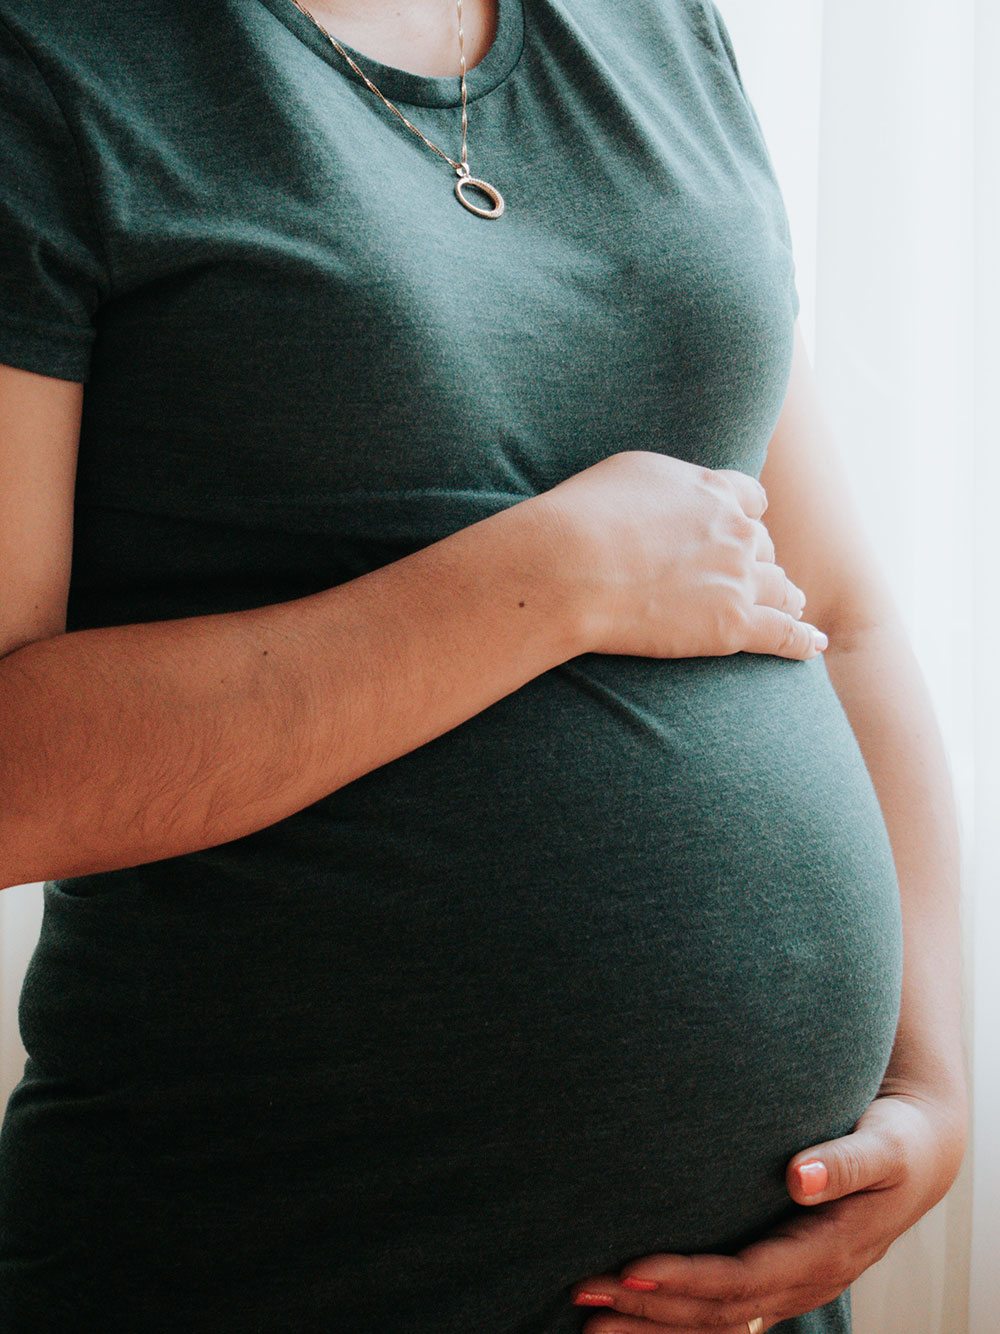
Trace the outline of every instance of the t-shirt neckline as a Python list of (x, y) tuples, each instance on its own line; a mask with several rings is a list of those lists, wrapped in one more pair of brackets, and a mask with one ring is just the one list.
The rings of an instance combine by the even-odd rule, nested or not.
[[(431, 107), (459, 106), (461, 102), (460, 80), (457, 76), (447, 77), (424, 76), (384, 64), (342, 42), (342, 46), (386, 97), (394, 101)], [(492, 45), (481, 61), (467, 74), (467, 94), (470, 102), (487, 95), (509, 77), (519, 60), (524, 40), (523, 0), (498, 0), (497, 31)], [(266, 7), (307, 46), (344, 76), (364, 87), (363, 82), (331, 44), (292, 0), (260, 0)]]

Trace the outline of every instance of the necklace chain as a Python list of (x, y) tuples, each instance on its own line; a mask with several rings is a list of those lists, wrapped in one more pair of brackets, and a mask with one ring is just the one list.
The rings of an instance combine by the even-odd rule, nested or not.
[(404, 125), (408, 129), (417, 136), (435, 153), (449, 164), (461, 176), (469, 176), (467, 150), (467, 93), (462, 0), (457, 0), (461, 76), (462, 134), (461, 161), (454, 161), (417, 128), (378, 88), (334, 37), (299, 0), (293, 0), (296, 6), (330, 42), (346, 62), (365, 84)]
[[(467, 92), (466, 77), (467, 69), (464, 48), (463, 0), (457, 0), (462, 119), (462, 139), (460, 160), (456, 161), (445, 153), (403, 115), (397, 106), (388, 99), (333, 36), (299, 0), (292, 0), (296, 6), (332, 45), (370, 91), (376, 95), (386, 107), (402, 124), (455, 170), (458, 178), (454, 190), (457, 199), (468, 211), (480, 217), (493, 219), (501, 216), (506, 208), (503, 196), (492, 184), (471, 175), (468, 164), (467, 145)], [(485, 208), (473, 202), (463, 191), (470, 186), (491, 201), (491, 207)]]

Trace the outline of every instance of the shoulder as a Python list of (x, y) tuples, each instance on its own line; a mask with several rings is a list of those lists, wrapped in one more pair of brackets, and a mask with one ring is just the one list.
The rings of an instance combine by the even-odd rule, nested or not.
[(659, 0), (659, 7), (675, 11), (679, 21), (687, 30), (692, 39), (714, 58), (721, 59), (727, 69), (739, 79), (739, 73), (731, 39), (723, 17), (713, 0)]
[[(688, 35), (711, 49), (717, 49), (726, 33), (724, 21), (717, 5), (711, 0), (631, 0), (629, 11), (639, 27), (648, 29), (665, 26)], [(596, 7), (603, 12), (605, 23), (621, 25), (625, 19), (621, 7), (600, 0)], [(583, 0), (584, 4), (593, 0)], [(571, 4), (579, 0), (570, 0)]]
[(160, 75), (189, 50), (196, 50), (207, 41), (224, 42), (227, 19), (231, 21), (234, 7), (228, 0), (87, 0), (83, 3), (68, 3), (64, 0), (0, 0), (0, 57), (30, 61), (53, 87), (68, 82), (84, 96), (99, 95), (104, 87), (158, 83)]
[(605, 0), (546, 0), (546, 4), (571, 12), (574, 18), (598, 26), (608, 39), (635, 47), (637, 55), (661, 65), (668, 51), (687, 60), (694, 69), (713, 68), (738, 85), (740, 78), (731, 40), (722, 15), (713, 0), (632, 0), (624, 7)]
[[(74, 41), (83, 46), (100, 41), (106, 45), (133, 32), (139, 32), (150, 23), (159, 25), (182, 20), (186, 12), (193, 14), (202, 11), (208, 16), (219, 7), (210, 0), (133, 0), (89, 0), (85, 3), (68, 4), (63, 0), (0, 0), (0, 25), (31, 40), (50, 41), (73, 45)], [(218, 0), (221, 7), (227, 7), (226, 0)]]
[(94, 3), (72, 5), (62, 4), (57, 0), (0, 0), (0, 31), (5, 41), (18, 44), (35, 56), (56, 56), (60, 52), (84, 52), (89, 48), (112, 45), (123, 29), (132, 26), (133, 15), (144, 7), (145, 0), (136, 0), (136, 4)]
[(240, 70), (258, 71), (263, 33), (274, 20), (265, 5), (252, 0), (84, 0), (81, 4), (59, 0), (0, 0), (0, 84), (23, 90), (16, 105), (0, 111), (0, 133), (8, 116), (35, 122), (44, 137), (44, 119), (57, 110), (83, 159), (103, 162), (120, 161), (127, 175), (129, 155), (142, 154), (153, 139), (172, 136), (179, 126), (196, 124), (205, 106), (231, 101)]

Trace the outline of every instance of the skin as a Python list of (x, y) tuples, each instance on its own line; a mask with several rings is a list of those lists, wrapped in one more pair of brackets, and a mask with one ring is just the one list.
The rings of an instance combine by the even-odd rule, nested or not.
[[(456, 0), (432, 0), (419, 4), (370, 4), (365, 0), (300, 0), (300, 7), (310, 13), (317, 22), (341, 42), (387, 65), (432, 77), (457, 76), (460, 72), (460, 56), (458, 38), (458, 13)], [(492, 45), (496, 32), (496, 5), (482, 0), (463, 0), (464, 48), (468, 70), (475, 67)]]
[[(903, 905), (905, 968), (902, 1014), (892, 1059), (880, 1094), (850, 1137), (802, 1150), (788, 1165), (788, 1192), (807, 1212), (738, 1257), (646, 1257), (618, 1275), (584, 1276), (575, 1297), (603, 1309), (585, 1323), (586, 1334), (677, 1334), (710, 1329), (742, 1334), (758, 1315), (767, 1327), (831, 1300), (944, 1195), (958, 1172), (967, 1131), (960, 1035), (957, 838), (946, 763), (921, 675), (856, 515), (799, 338), (788, 395), (759, 486), (740, 475), (714, 474), (653, 454), (614, 455), (536, 499), (330, 592), (249, 613), (64, 634), (72, 487), (82, 387), (0, 368), (0, 541), (11, 591), (0, 617), (0, 682), (6, 738), (0, 758), (5, 885), (112, 869), (217, 844), (264, 827), (465, 719), (550, 666), (585, 650), (675, 656), (743, 650), (813, 657), (818, 645), (801, 615), (805, 588), (811, 617), (829, 636), (826, 665), (871, 771), (895, 852)], [(396, 7), (373, 0), (329, 0), (307, 6), (338, 38), (380, 60), (426, 74), (458, 74), (457, 29), (450, 1)], [(470, 67), (486, 52), (495, 31), (495, 5), (466, 0), (466, 52)], [(683, 496), (685, 561), (663, 545), (663, 514)], [(49, 809), (51, 829), (16, 816), (14, 793), (26, 810)], [(336, 655), (354, 635), (365, 671)], [(419, 608), (404, 642), (397, 607)], [(822, 1162), (828, 1181), (822, 1188), (803, 1166)], [(260, 644), (281, 648), (263, 666)], [(211, 693), (224, 661), (224, 690)], [(203, 768), (192, 783), (192, 753)]]

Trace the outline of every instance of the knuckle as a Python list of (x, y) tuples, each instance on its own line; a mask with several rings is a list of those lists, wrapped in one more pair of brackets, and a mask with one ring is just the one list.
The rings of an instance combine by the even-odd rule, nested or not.
[(752, 522), (754, 531), (759, 540), (762, 547), (768, 550), (772, 553), (772, 559), (775, 549), (773, 539), (768, 529), (761, 519), (753, 519)]
[(843, 1144), (837, 1160), (837, 1179), (838, 1191), (847, 1194), (857, 1191), (863, 1179), (863, 1170), (861, 1158), (856, 1149), (848, 1144)]
[(736, 584), (741, 586), (749, 584), (755, 577), (749, 553), (745, 547), (737, 543), (728, 540), (718, 553), (718, 565), (727, 576)]
[(757, 527), (756, 521), (750, 518), (741, 508), (729, 511), (727, 515), (729, 532), (740, 544), (747, 546), (756, 546)]
[(717, 625), (719, 637), (724, 644), (738, 646), (746, 641), (749, 630), (749, 616), (750, 608), (747, 601), (734, 587), (730, 587), (727, 594), (722, 601), (717, 614)]
[(794, 655), (803, 649), (798, 623), (789, 620), (782, 626), (778, 648), (779, 654), (786, 656)]
[(905, 1174), (908, 1160), (909, 1148), (907, 1137), (894, 1126), (885, 1128), (882, 1135), (883, 1143), (881, 1156), (883, 1160), (885, 1169), (883, 1175), (887, 1179), (897, 1180)]
[(760, 1300), (760, 1294), (751, 1280), (747, 1277), (739, 1277), (732, 1281), (726, 1294), (727, 1299), (732, 1305), (740, 1307), (754, 1307), (756, 1313), (756, 1306)]
[(732, 491), (731, 485), (717, 474), (707, 469), (702, 469), (695, 476), (695, 489), (700, 494), (706, 513), (714, 513)]
[(745, 512), (741, 500), (741, 486), (744, 479), (737, 480), (737, 475), (728, 470), (709, 471), (709, 488), (717, 505), (729, 513), (742, 515), (747, 521), (751, 522)]
[(638, 1318), (652, 1321), (656, 1319), (656, 1313), (654, 1309), (654, 1304), (647, 1295), (638, 1295), (630, 1299), (624, 1307), (628, 1313)]
[(785, 580), (784, 585), (784, 609), (792, 616), (797, 619), (801, 618), (804, 611), (804, 603), (801, 594), (795, 585), (789, 581)]
[[(653, 1313), (649, 1295), (627, 1291), (615, 1293), (614, 1306), (616, 1312), (635, 1318), (651, 1320), (655, 1318)], [(602, 1313), (597, 1319), (614, 1320), (614, 1311), (606, 1314)]]

